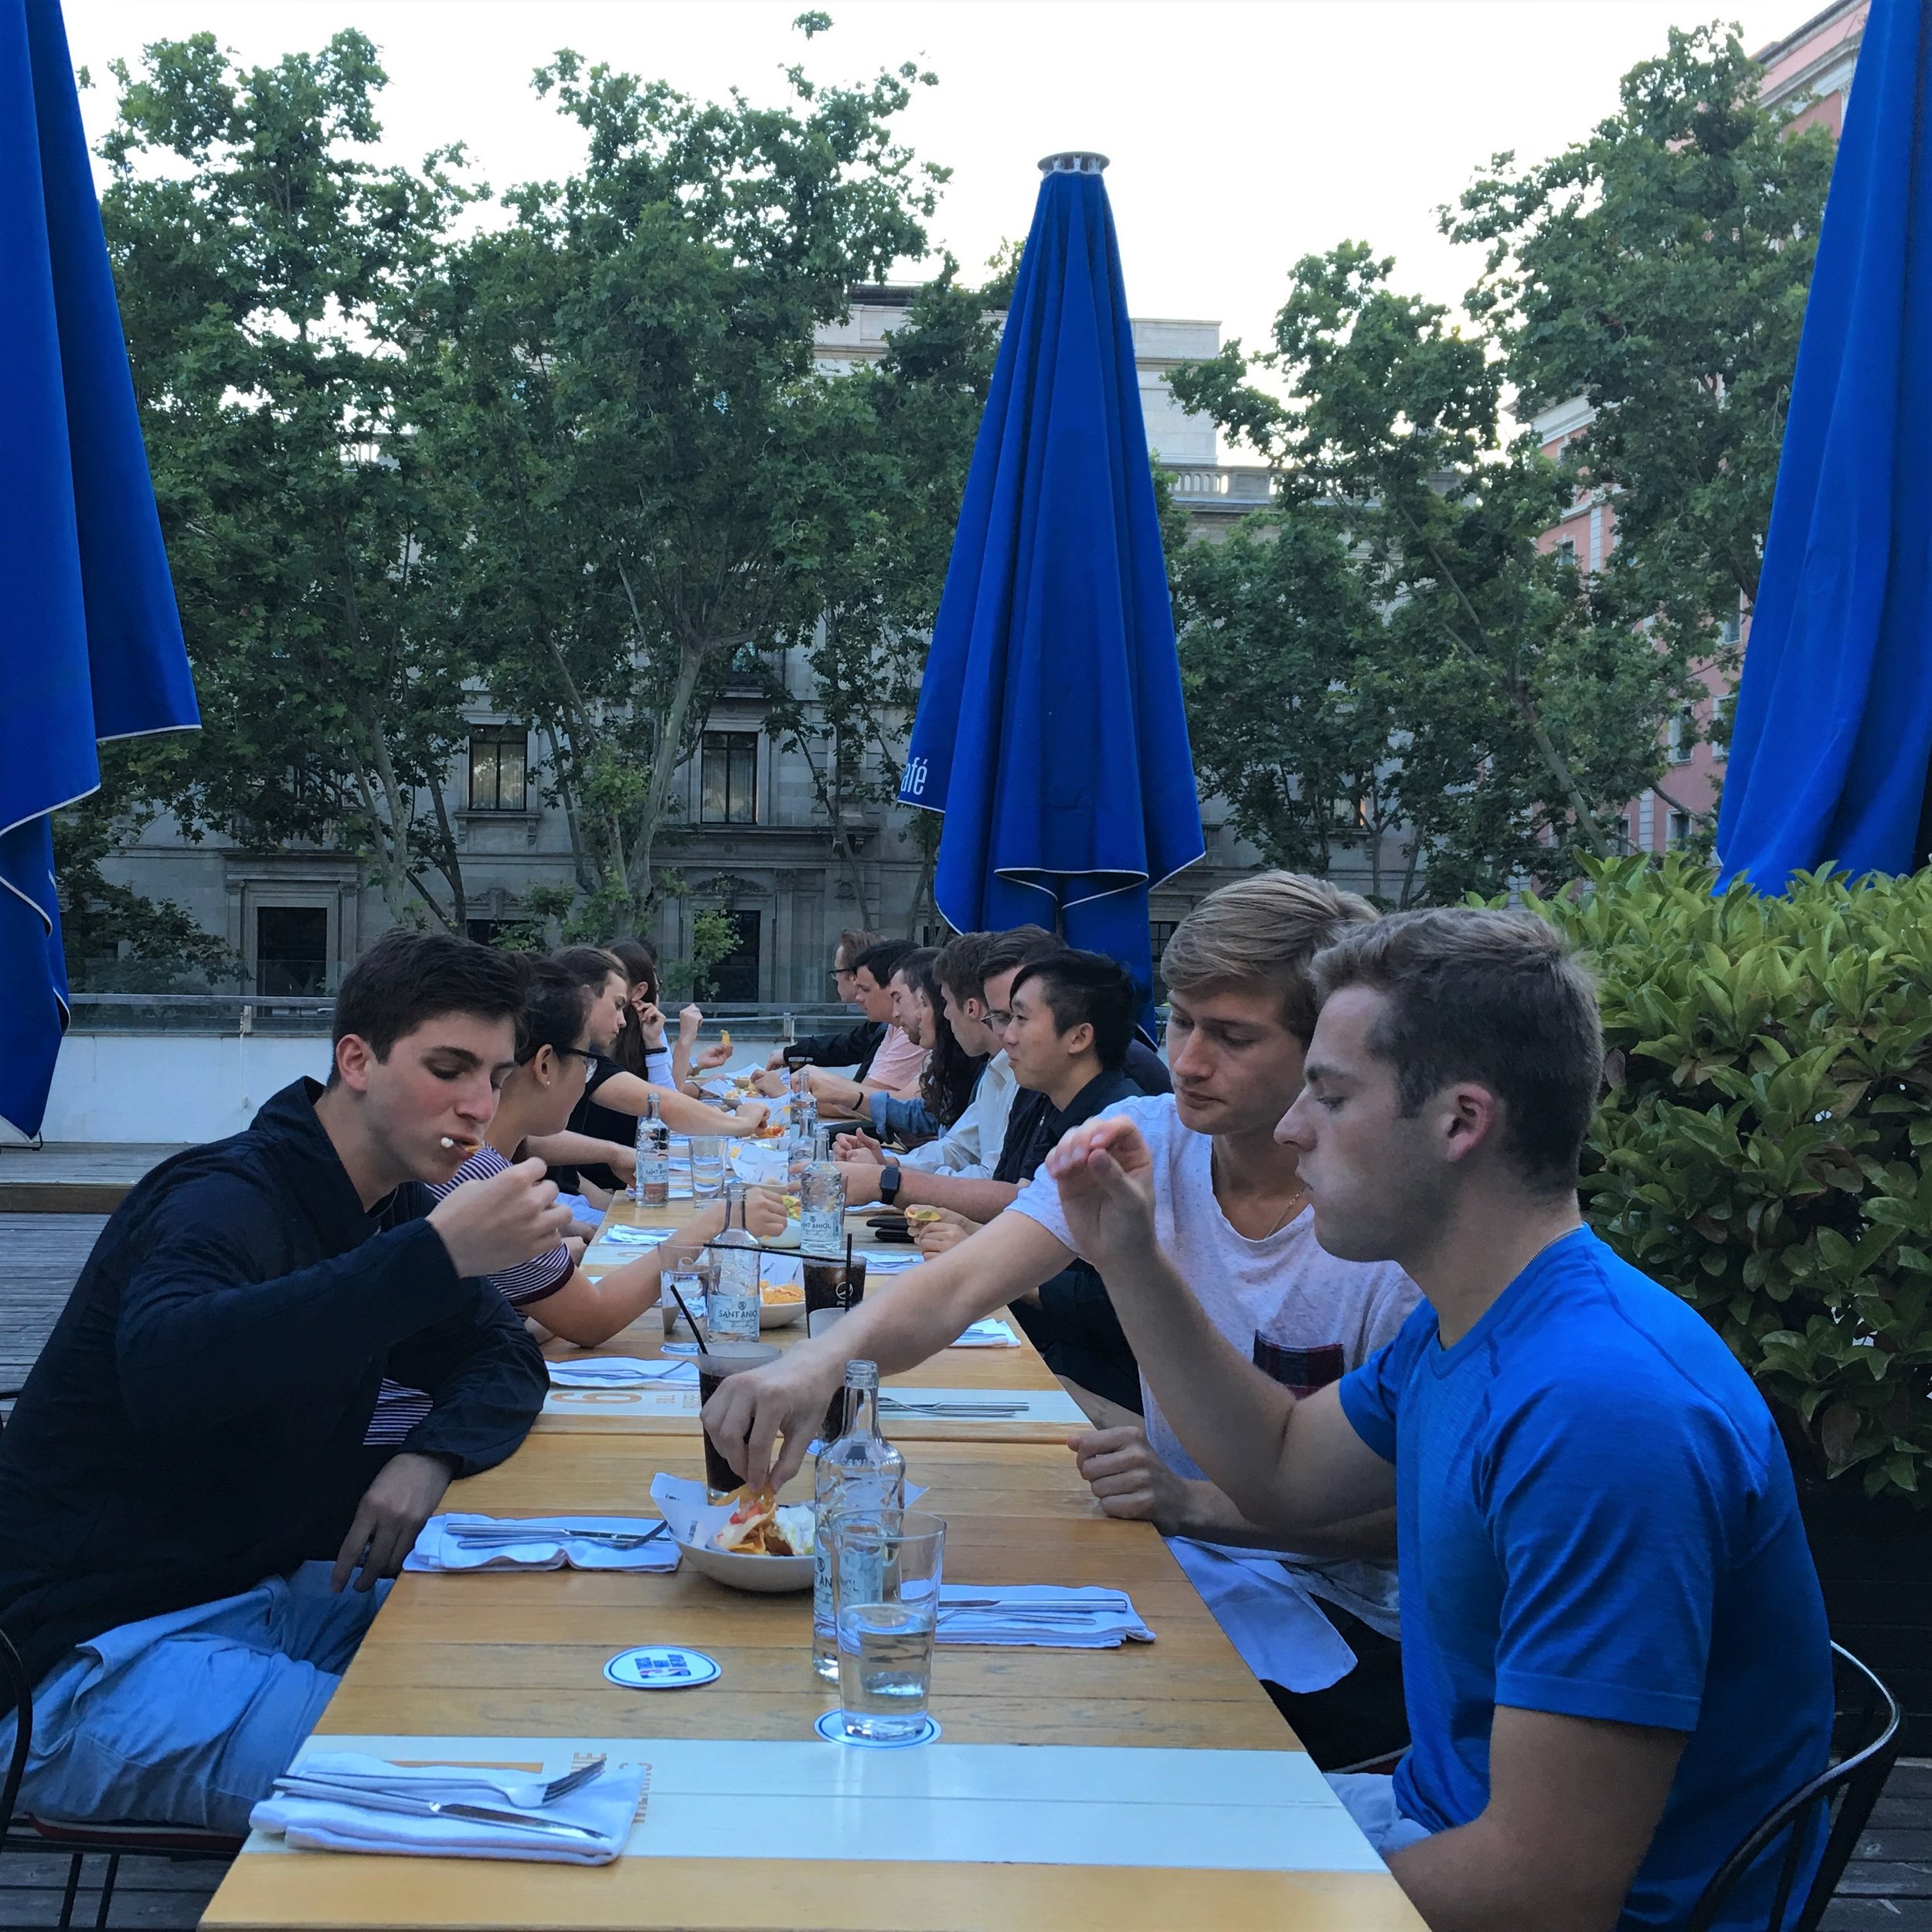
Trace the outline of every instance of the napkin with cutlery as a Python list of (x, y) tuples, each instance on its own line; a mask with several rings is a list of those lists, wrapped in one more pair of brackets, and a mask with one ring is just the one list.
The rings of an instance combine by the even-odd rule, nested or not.
[(916, 1247), (908, 1247), (897, 1249), (870, 1247), (865, 1250), (869, 1275), (893, 1274), (904, 1272), (922, 1264), (924, 1257)]
[(617, 1356), (587, 1356), (551, 1360), (548, 1364), (549, 1380), (553, 1386), (577, 1388), (623, 1388), (668, 1383), (696, 1383), (696, 1368), (692, 1361), (675, 1358), (654, 1360)]
[(956, 1348), (985, 1347), (1015, 1348), (1020, 1345), (1019, 1337), (1008, 1323), (998, 1318), (988, 1317), (973, 1322), (951, 1345)]
[(662, 1519), (590, 1515), (555, 1515), (529, 1519), (500, 1519), (482, 1515), (451, 1513), (433, 1517), (426, 1523), (403, 1567), (417, 1572), (463, 1572), (486, 1570), (545, 1570), (565, 1566), (586, 1570), (667, 1573), (678, 1566), (677, 1546)]
[(645, 1250), (657, 1247), (671, 1238), (673, 1230), (648, 1228), (625, 1223), (613, 1223), (604, 1227), (595, 1245), (609, 1245)]
[(621, 1854), (635, 1817), (647, 1770), (643, 1764), (611, 1769), (600, 1759), (569, 1776), (546, 1781), (483, 1767), (397, 1764), (356, 1753), (310, 1749), (251, 1813), (250, 1825), (301, 1849), (429, 1856), (461, 1856), (602, 1865)]
[(968, 1645), (1097, 1648), (1117, 1648), (1127, 1641), (1152, 1642), (1156, 1634), (1138, 1617), (1125, 1592), (1094, 1587), (1009, 1586), (954, 1583), (942, 1586), (935, 1635), (938, 1643)]

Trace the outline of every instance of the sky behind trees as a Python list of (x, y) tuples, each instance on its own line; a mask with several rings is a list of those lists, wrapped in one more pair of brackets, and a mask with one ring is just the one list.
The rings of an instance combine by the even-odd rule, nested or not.
[(107, 64), (155, 39), (209, 30), (249, 64), (320, 46), (340, 27), (357, 26), (376, 40), (392, 81), (379, 104), (388, 158), (417, 162), (431, 148), (461, 141), (493, 189), (567, 172), (581, 155), (582, 131), (530, 88), (530, 73), (563, 46), (709, 100), (737, 87), (757, 102), (780, 98), (784, 65), (801, 62), (818, 79), (859, 79), (883, 63), (916, 60), (940, 82), (918, 92), (902, 131), (920, 156), (954, 168), (932, 233), (975, 274), (1003, 238), (1023, 235), (1030, 220), (1039, 155), (1070, 145), (1106, 151), (1131, 304), (1138, 315), (1212, 318), (1257, 347), (1287, 293), (1288, 268), (1303, 255), (1356, 238), (1396, 257), (1402, 284), (1427, 298), (1456, 303), (1477, 274), (1473, 250), (1455, 249), (1437, 233), (1435, 214), (1498, 149), (1539, 157), (1574, 141), (1615, 107), (1617, 78), (1638, 60), (1662, 52), (1668, 26), (1733, 19), (1751, 49), (1792, 30), (1815, 8), (1807, 0), (821, 0), (835, 24), (809, 45), (791, 27), (804, 0), (64, 0), (74, 59), (97, 78), (83, 107), (97, 138), (113, 115)]

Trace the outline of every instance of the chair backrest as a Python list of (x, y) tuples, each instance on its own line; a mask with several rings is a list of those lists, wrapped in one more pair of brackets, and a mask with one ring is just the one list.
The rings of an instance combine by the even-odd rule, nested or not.
[(10, 1639), (0, 1631), (0, 1722), (9, 1712), (15, 1719), (14, 1740), (4, 1780), (0, 1781), (0, 1841), (3, 1841), (8, 1825), (12, 1820), (32, 1742), (32, 1685), (20, 1656)]
[[(1713, 1876), (1686, 1922), (1685, 1932), (1708, 1932), (1740, 1883), (1783, 1840), (1776, 1892), (1764, 1932), (1816, 1932), (1853, 1849), (1901, 1749), (1901, 1711), (1893, 1696), (1874, 1672), (1848, 1651), (1834, 1642), (1835, 1713), (1831, 1767), (1784, 1799), (1740, 1841)], [(1792, 1897), (1806, 1849), (1816, 1841), (1814, 1818), (1824, 1820), (1827, 1834), (1820, 1860), (1801, 1901)]]

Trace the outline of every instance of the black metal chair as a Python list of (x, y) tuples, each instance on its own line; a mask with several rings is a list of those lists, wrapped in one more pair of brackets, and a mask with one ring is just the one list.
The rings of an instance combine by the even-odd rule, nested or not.
[(16, 1720), (13, 1745), (0, 1792), (0, 1849), (52, 1851), (69, 1854), (68, 1873), (57, 1925), (70, 1928), (90, 1855), (107, 1858), (94, 1925), (106, 1928), (123, 1856), (161, 1855), (182, 1860), (229, 1862), (240, 1852), (242, 1838), (189, 1827), (135, 1824), (104, 1825), (58, 1820), (17, 1813), (16, 1806), (32, 1739), (32, 1685), (17, 1651), (4, 1632), (0, 1636), (0, 1718), (10, 1709)]
[[(1709, 1880), (1686, 1923), (1685, 1932), (1708, 1932), (1746, 1876), (1784, 1839), (1774, 1900), (1764, 1932), (1816, 1932), (1858, 1838), (1901, 1750), (1900, 1708), (1886, 1686), (1864, 1663), (1835, 1642), (1833, 1651), (1835, 1706), (1830, 1768), (1784, 1800), (1741, 1840)], [(1805, 1849), (1814, 1839), (1813, 1818), (1821, 1818), (1827, 1833), (1821, 1859), (1801, 1902), (1792, 1898)]]

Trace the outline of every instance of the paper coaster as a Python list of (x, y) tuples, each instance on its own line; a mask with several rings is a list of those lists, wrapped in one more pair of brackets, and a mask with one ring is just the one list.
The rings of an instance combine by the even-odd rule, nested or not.
[(675, 1647), (645, 1646), (624, 1651), (606, 1662), (603, 1673), (607, 1680), (621, 1687), (653, 1690), (688, 1688), (711, 1682), (721, 1675), (721, 1668), (714, 1659), (696, 1651)]
[(941, 1726), (928, 1716), (922, 1730), (904, 1736), (892, 1739), (870, 1739), (849, 1735), (844, 1728), (842, 1711), (836, 1709), (825, 1713), (814, 1726), (818, 1735), (832, 1743), (859, 1748), (893, 1750), (925, 1744), (941, 1736)]
[(695, 1356), (702, 1352), (699, 1345), (695, 1342), (668, 1340), (662, 1345), (661, 1352), (665, 1355), (673, 1355), (682, 1356)]

